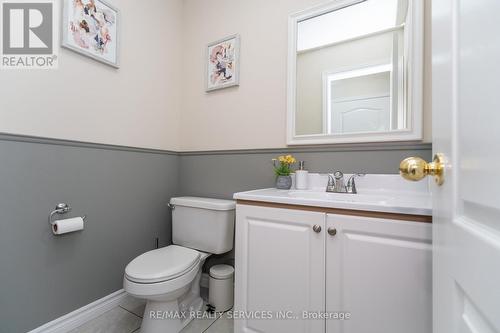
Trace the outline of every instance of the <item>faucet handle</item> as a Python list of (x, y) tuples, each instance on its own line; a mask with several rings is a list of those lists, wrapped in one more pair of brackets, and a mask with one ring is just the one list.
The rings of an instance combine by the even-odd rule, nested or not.
[(357, 192), (355, 181), (355, 178), (358, 177), (363, 177), (367, 174), (362, 173), (358, 173), (351, 175), (348, 180), (346, 187), (347, 193), (356, 194)]
[(328, 181), (326, 189), (327, 192), (333, 192), (335, 186), (335, 182), (334, 178), (332, 174), (328, 174)]

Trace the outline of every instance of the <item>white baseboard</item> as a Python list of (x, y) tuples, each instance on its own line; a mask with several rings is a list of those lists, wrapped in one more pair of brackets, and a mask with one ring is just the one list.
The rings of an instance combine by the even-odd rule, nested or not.
[(93, 319), (119, 305), (126, 296), (128, 294), (122, 289), (121, 289), (109, 295), (97, 300), (74, 311), (41, 326), (27, 333), (66, 333), (75, 328)]

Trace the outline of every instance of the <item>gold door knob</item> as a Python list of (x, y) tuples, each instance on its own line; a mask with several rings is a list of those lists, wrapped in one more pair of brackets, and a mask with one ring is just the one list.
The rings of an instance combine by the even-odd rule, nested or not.
[(434, 176), (435, 181), (438, 185), (442, 185), (444, 182), (444, 156), (441, 154), (435, 154), (433, 162), (428, 163), (424, 160), (418, 157), (410, 157), (403, 160), (400, 164), (399, 170), (402, 177), (408, 180), (413, 181), (418, 181), (424, 178), (429, 175)]

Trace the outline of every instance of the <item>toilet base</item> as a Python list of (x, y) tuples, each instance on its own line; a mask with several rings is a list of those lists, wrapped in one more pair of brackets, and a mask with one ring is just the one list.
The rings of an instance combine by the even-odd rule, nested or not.
[(130, 280), (124, 276), (124, 288), (130, 295), (147, 300), (141, 327), (141, 333), (179, 333), (191, 320), (200, 315), (203, 305), (203, 301), (200, 295), (200, 289), (201, 269), (205, 261), (211, 254), (200, 252), (200, 263), (182, 276), (168, 281), (153, 283), (138, 283)]
[(202, 309), (203, 305), (203, 301), (200, 295), (200, 290), (201, 268), (205, 260), (209, 255), (203, 254), (197, 273), (192, 283), (184, 288), (180, 289), (175, 293), (171, 293), (167, 295), (154, 297), (154, 299), (148, 299), (146, 304), (141, 327), (141, 333), (179, 333)]
[(197, 312), (202, 310), (203, 305), (203, 301), (201, 297), (188, 293), (187, 297), (183, 300), (179, 299), (171, 301), (156, 301), (148, 300), (145, 309), (141, 329), (141, 333), (163, 333), (167, 332), (175, 333), (179, 332), (195, 317)]

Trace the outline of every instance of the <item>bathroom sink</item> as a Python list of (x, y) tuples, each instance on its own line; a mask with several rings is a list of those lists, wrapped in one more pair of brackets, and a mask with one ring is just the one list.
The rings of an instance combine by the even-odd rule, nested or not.
[(329, 193), (325, 191), (321, 192), (317, 191), (291, 190), (287, 193), (291, 197), (297, 198), (312, 199), (327, 200), (357, 203), (355, 202), (366, 203), (377, 203), (381, 204), (386, 203), (392, 198), (386, 195), (366, 194), (358, 194), (336, 193)]
[(320, 174), (314, 174), (309, 177), (310, 188), (306, 190), (280, 190), (272, 188), (236, 193), (234, 199), (241, 200), (258, 201), (285, 204), (357, 210), (420, 215), (432, 215), (431, 196), (428, 189), (428, 184), (424, 182), (416, 183), (404, 182), (399, 175), (367, 175), (358, 181), (358, 194), (337, 193), (325, 192), (327, 176)]

